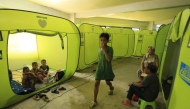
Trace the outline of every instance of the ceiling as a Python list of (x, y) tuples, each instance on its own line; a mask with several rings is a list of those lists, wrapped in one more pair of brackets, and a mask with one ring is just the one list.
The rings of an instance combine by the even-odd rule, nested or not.
[(123, 13), (119, 13), (111, 15), (101, 15), (97, 17), (101, 17), (112, 18), (125, 19), (130, 20), (145, 21), (156, 21), (170, 19), (174, 18), (174, 15), (175, 17), (178, 13), (188, 7), (186, 6), (184, 6), (182, 7), (169, 8), (163, 9), (150, 10), (142, 11), (129, 12)]
[(84, 12), (84, 11), (97, 9), (104, 8), (112, 7), (121, 5), (134, 3), (146, 1), (151, 1), (149, 0), (27, 0), (33, 2), (37, 4), (53, 8), (59, 10), (63, 12), (69, 13), (73, 13)]
[(74, 13), (78, 19), (91, 18), (102, 18), (100, 17), (106, 18), (110, 18), (126, 20), (143, 21), (158, 21), (162, 20), (173, 19), (178, 13), (186, 8), (190, 7), (190, 0), (175, 0), (175, 2), (172, 1), (174, 0), (28, 0), (28, 1), (44, 6), (48, 7), (67, 13), (71, 14)]

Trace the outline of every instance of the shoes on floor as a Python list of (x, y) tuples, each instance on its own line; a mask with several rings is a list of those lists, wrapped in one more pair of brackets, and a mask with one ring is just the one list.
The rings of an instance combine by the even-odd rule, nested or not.
[(39, 101), (40, 99), (39, 95), (34, 95), (33, 98), (34, 100)]
[(55, 90), (50, 91), (55, 94), (59, 94), (59, 91)]
[(47, 96), (43, 96), (42, 98), (45, 102), (49, 102), (50, 101), (48, 97)]

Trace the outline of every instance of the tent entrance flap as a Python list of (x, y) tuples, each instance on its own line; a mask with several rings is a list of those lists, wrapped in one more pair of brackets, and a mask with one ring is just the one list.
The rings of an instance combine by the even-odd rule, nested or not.
[(169, 84), (168, 83), (168, 79), (173, 78), (175, 78), (177, 67), (178, 60), (180, 51), (181, 43), (181, 41), (179, 40), (175, 42), (172, 42), (172, 40), (170, 40), (169, 39), (168, 44), (167, 50), (163, 66), (162, 74), (161, 75), (163, 83), (162, 84), (165, 100), (168, 100), (169, 99), (172, 88), (173, 87)]

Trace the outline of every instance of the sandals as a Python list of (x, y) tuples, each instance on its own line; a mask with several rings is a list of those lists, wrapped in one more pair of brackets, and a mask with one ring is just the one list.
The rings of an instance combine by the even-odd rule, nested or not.
[(91, 109), (97, 105), (97, 102), (92, 101), (90, 105), (89, 106), (90, 109)]
[(48, 97), (46, 95), (41, 98), (46, 102), (49, 102), (50, 101)]
[(55, 90), (51, 91), (52, 93), (59, 94), (59, 91)]
[(34, 100), (39, 101), (40, 99), (39, 95), (34, 95), (33, 98)]
[(108, 91), (108, 95), (113, 95), (113, 93), (114, 87)]
[(62, 87), (57, 90), (66, 90), (66, 88)]
[(50, 91), (50, 89), (47, 89), (43, 90), (43, 93), (46, 93)]

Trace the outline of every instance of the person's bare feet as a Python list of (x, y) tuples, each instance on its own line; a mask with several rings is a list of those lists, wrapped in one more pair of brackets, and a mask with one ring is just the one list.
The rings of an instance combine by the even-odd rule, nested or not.
[(122, 101), (122, 104), (128, 106), (133, 107), (134, 106), (131, 102), (130, 100), (126, 100)]

